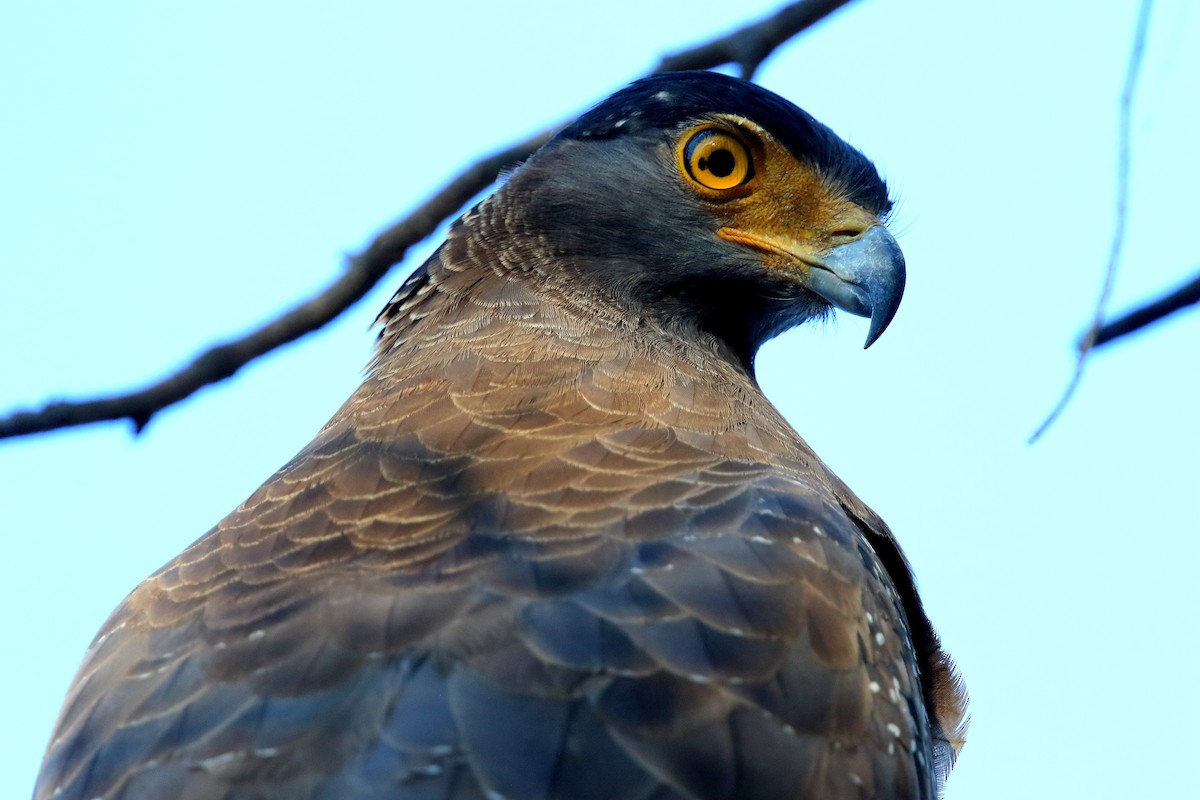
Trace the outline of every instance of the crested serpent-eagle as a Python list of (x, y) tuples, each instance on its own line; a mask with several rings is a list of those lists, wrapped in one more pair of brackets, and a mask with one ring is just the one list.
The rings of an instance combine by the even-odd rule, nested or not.
[(907, 562), (887, 526), (830, 471), (764, 397), (754, 377), (754, 353), (767, 338), (838, 308), (870, 318), (868, 345), (883, 332), (901, 302), (904, 258), (883, 224), (892, 203), (873, 164), (802, 110), (756, 85), (712, 73), (675, 73), (644, 79), (618, 92), (562, 131), (457, 223), (435, 254), (404, 283), (382, 313), (379, 345), (361, 386), (309, 444), (228, 517), (130, 593), (93, 641), (64, 704), (35, 789), (38, 799), (672, 800), (935, 797), (962, 741), (965, 697), (919, 600)]

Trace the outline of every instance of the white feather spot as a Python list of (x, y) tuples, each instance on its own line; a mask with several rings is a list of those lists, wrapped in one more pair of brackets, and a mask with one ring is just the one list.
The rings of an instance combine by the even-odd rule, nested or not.
[(669, 91), (662, 90), (653, 95), (652, 99), (662, 102), (669, 102), (673, 99), (673, 95)]
[(237, 761), (244, 759), (244, 752), (240, 751), (228, 751), (199, 761), (199, 766), (206, 771), (212, 771), (219, 770)]
[(887, 730), (896, 738), (900, 738), (901, 734), (901, 730), (897, 724), (888, 722), (886, 726)]
[(875, 681), (871, 681), (868, 685), (869, 691), (873, 694), (877, 694), (880, 692), (881, 688), (880, 684)]
[(874, 639), (876, 644), (882, 646), (885, 642), (885, 635), (881, 632), (875, 632)]

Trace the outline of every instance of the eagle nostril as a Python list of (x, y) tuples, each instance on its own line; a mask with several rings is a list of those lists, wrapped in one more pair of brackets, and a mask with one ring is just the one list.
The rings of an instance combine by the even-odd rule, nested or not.
[(863, 235), (864, 231), (856, 229), (839, 229), (831, 233), (831, 237), (838, 244), (844, 244), (859, 238)]

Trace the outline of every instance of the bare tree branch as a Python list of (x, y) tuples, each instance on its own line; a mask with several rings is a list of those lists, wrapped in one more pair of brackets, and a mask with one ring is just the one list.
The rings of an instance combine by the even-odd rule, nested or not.
[[(0, 439), (27, 435), (97, 422), (129, 419), (139, 433), (158, 412), (184, 399), (205, 386), (222, 381), (252, 361), (329, 323), (368, 293), (407, 252), (495, 180), (500, 171), (528, 157), (554, 134), (549, 130), (481, 159), (466, 169), (411, 214), (383, 232), (361, 253), (349, 259), (348, 270), (325, 290), (245, 336), (208, 349), (181, 370), (141, 390), (94, 400), (50, 402), (38, 410), (17, 412), (0, 419)], [(747, 78), (779, 46), (850, 0), (800, 0), (783, 7), (773, 15), (718, 39), (663, 59), (654, 72), (683, 69), (707, 69), (735, 62)]]
[(369, 292), (394, 265), (402, 260), (408, 248), (430, 235), (438, 225), (494, 180), (500, 170), (524, 158), (547, 141), (552, 132), (545, 132), (474, 163), (408, 216), (379, 235), (365, 251), (351, 258), (344, 274), (322, 292), (243, 337), (211, 347), (178, 372), (139, 391), (89, 401), (49, 403), (38, 411), (18, 412), (0, 420), (0, 439), (104, 421), (130, 419), (139, 433), (157, 412), (182, 400), (203, 387), (228, 378), (251, 361), (326, 325)]
[[(1191, 305), (1200, 303), (1200, 273), (1175, 290), (1128, 313), (1106, 323), (1095, 332), (1092, 341), (1092, 348), (1099, 347), (1143, 328)], [(1080, 349), (1084, 347), (1086, 339), (1080, 342)]]
[(1133, 98), (1138, 84), (1148, 31), (1152, 0), (1142, 0), (1132, 44), (1119, 108), (1116, 207), (1113, 235), (1101, 291), (1094, 310), (1092, 322), (1080, 345), (1073, 374), (1057, 404), (1029, 438), (1028, 443), (1034, 444), (1056, 420), (1069, 403), (1081, 381), (1087, 359), (1096, 342), (1096, 337), (1102, 325), (1106, 307), (1111, 294), (1123, 248), (1128, 216), (1127, 211), (1131, 155)]
[(742, 79), (750, 80), (764, 60), (785, 41), (847, 4), (851, 0), (803, 0), (789, 5), (770, 17), (706, 44), (675, 54), (664, 57), (655, 71), (660, 72), (695, 69), (705, 69), (725, 64), (738, 64)]

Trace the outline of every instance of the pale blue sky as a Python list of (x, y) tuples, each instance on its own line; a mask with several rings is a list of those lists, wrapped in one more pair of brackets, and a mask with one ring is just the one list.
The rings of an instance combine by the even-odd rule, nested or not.
[[(789, 333), (766, 347), (759, 365), (764, 388), (823, 458), (891, 523), (914, 564), (928, 609), (972, 691), (973, 726), (948, 798), (1200, 796), (1193, 762), (1200, 747), (1200, 657), (1195, 626), (1200, 495), (1200, 313), (1180, 318), (1095, 356), (1076, 401), (1037, 447), (1024, 442), (1060, 392), (1099, 285), (1112, 225), (1116, 114), (1136, 3), (860, 1), (784, 48), (760, 72), (759, 81), (810, 111), (877, 160), (901, 200), (895, 223), (910, 266), (907, 296), (889, 332), (865, 354), (863, 320)], [(574, 113), (653, 66), (659, 56), (760, 16), (777, 2), (609, 2), (587, 6), (556, 3), (7, 3), (0, 11), (0, 410), (142, 385), (217, 339), (238, 334), (325, 285), (370, 237), (475, 157)], [(5, 723), (0, 730), (0, 797), (27, 797), (63, 694), (93, 633), (128, 590), (238, 504), (310, 438), (356, 384), (373, 342), (369, 322), (417, 256), (336, 324), (157, 418), (139, 439), (118, 423), (0, 444), (0, 485), (6, 505), (0, 602), (6, 642), (0, 664)], [(1137, 109), (1131, 225), (1113, 308), (1124, 308), (1181, 280), (1199, 264), (1200, 6), (1175, 0), (1157, 3)]]

